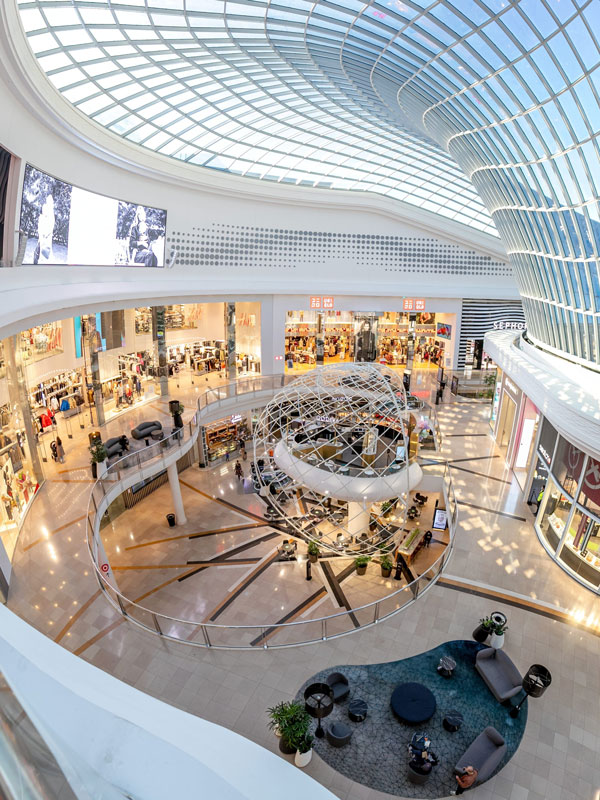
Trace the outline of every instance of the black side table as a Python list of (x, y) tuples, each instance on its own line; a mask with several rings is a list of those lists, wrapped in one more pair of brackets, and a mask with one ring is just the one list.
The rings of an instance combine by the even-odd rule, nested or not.
[(460, 729), (464, 719), (463, 715), (459, 711), (455, 710), (449, 710), (444, 716), (442, 724), (445, 730), (452, 733), (456, 732)]
[(367, 702), (359, 698), (351, 700), (348, 706), (348, 718), (354, 722), (362, 722), (366, 718), (368, 711), (368, 707)]

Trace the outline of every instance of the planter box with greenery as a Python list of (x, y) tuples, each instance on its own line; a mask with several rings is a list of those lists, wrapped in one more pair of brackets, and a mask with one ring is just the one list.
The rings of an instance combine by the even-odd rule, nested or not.
[(369, 556), (361, 555), (356, 557), (354, 562), (356, 570), (357, 575), (364, 575), (366, 572), (367, 566), (372, 557)]
[(318, 545), (314, 542), (310, 540), (307, 550), (309, 559), (311, 563), (317, 563), (320, 553)]

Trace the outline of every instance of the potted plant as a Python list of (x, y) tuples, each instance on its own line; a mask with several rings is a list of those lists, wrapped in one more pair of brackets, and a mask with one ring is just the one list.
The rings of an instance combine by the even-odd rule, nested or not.
[(89, 449), (91, 456), (91, 470), (93, 478), (96, 479), (102, 476), (106, 471), (107, 467), (105, 463), (108, 457), (107, 451), (103, 443), (100, 442), (89, 447)]
[(368, 563), (371, 559), (371, 556), (361, 555), (356, 557), (354, 562), (356, 570), (357, 575), (365, 575)]
[(505, 632), (508, 628), (506, 621), (502, 622), (495, 623), (492, 630), (490, 642), (490, 646), (497, 650), (502, 648), (504, 644), (504, 636)]
[(393, 567), (393, 563), (389, 556), (385, 553), (380, 559), (381, 574), (383, 578), (389, 578)]
[(297, 748), (295, 756), (295, 765), (301, 768), (306, 766), (310, 763), (312, 756), (312, 746), (315, 738), (309, 734), (305, 734), (303, 738), (297, 743)]
[(319, 548), (315, 541), (310, 541), (307, 550), (309, 559), (311, 563), (317, 563), (320, 553)]
[(490, 615), (480, 619), (480, 623), (474, 630), (472, 636), (479, 643), (483, 643), (493, 631), (495, 624)]
[(283, 701), (268, 709), (270, 719), (268, 724), (270, 729), (280, 738), (279, 748), (281, 752), (290, 755), (297, 751), (296, 741), (302, 738), (307, 732), (310, 718), (303, 706), (292, 701), (288, 702)]
[(381, 505), (381, 514), (385, 519), (389, 519), (392, 513), (394, 506), (394, 502), (387, 500), (389, 501), (384, 501)]

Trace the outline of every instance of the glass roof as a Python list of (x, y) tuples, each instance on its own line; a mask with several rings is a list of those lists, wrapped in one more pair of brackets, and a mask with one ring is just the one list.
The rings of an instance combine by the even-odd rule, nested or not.
[(102, 126), (153, 151), (200, 166), (271, 181), (346, 190), (368, 191), (389, 196), (497, 236), (496, 228), (477, 191), (454, 160), (397, 103), (394, 95), (400, 82), (417, 67), (434, 42), (423, 22), (412, 45), (406, 37), (402, 63), (393, 58), (393, 69), (381, 71), (376, 86), (369, 73), (397, 36), (422, 15), (420, 3), (394, 0), (370, 4), (353, 0), (280, 0), (123, 0), (19, 0), (20, 16), (32, 49), (50, 80), (70, 102)]

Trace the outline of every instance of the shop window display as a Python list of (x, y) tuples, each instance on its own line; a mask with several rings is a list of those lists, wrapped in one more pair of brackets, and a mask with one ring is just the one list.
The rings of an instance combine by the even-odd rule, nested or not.
[(0, 437), (0, 536), (9, 559), (11, 560), (15, 549), (19, 531), (26, 512), (39, 486), (33, 474), (24, 428), (20, 426), (18, 415), (13, 414), (8, 403), (0, 407), (1, 432)]
[(61, 322), (51, 322), (21, 332), (19, 336), (20, 338), (20, 346), (22, 357), (24, 363), (34, 362), (52, 355), (63, 352), (62, 333), (62, 326)]
[(561, 489), (552, 479), (548, 484), (544, 496), (541, 511), (541, 518), (539, 522), (539, 527), (541, 532), (551, 549), (555, 551), (563, 535), (564, 531), (570, 512), (572, 503), (570, 499), (563, 493)]

